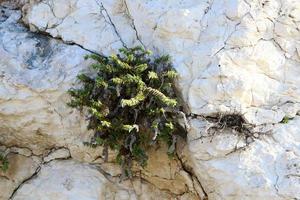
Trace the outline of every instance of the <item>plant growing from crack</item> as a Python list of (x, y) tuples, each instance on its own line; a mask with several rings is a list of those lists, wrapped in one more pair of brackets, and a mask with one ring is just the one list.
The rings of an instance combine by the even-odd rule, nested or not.
[(138, 162), (140, 166), (144, 167), (147, 162), (147, 150), (160, 142), (164, 142), (168, 144), (169, 148), (167, 153), (171, 155), (175, 150), (176, 136), (175, 131), (180, 127), (177, 120), (180, 108), (176, 99), (176, 94), (174, 89), (173, 82), (177, 75), (171, 64), (169, 56), (161, 56), (157, 58), (151, 58), (151, 52), (145, 50), (141, 47), (135, 47), (133, 48), (123, 48), (119, 50), (120, 54), (107, 57), (93, 54), (86, 57), (95, 61), (91, 66), (94, 73), (90, 74), (82, 74), (78, 75), (78, 80), (82, 83), (82, 87), (78, 89), (72, 88), (68, 91), (72, 99), (67, 105), (87, 112), (88, 128), (94, 131), (94, 136), (88, 144), (93, 147), (100, 145), (104, 147), (105, 158), (107, 161), (107, 152), (109, 148), (117, 151), (117, 161), (122, 167), (124, 177), (131, 177), (132, 160)]
[(9, 164), (7, 157), (3, 154), (0, 153), (0, 169), (4, 172), (6, 172), (8, 170)]
[(285, 124), (290, 123), (288, 122), (294, 118), (287, 117), (289, 116), (284, 116), (281, 122), (279, 122)]

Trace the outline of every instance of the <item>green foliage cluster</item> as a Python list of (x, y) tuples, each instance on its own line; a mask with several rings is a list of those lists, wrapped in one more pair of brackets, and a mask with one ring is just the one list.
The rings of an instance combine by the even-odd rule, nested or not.
[(174, 132), (178, 126), (177, 115), (179, 108), (173, 84), (173, 82), (177, 75), (171, 64), (169, 56), (162, 56), (151, 60), (151, 52), (145, 50), (141, 47), (128, 48), (119, 49), (120, 54), (105, 57), (93, 54), (86, 57), (95, 61), (91, 66), (93, 73), (78, 75), (78, 79), (82, 83), (82, 87), (78, 89), (73, 88), (68, 91), (72, 98), (68, 105), (79, 110), (84, 110), (88, 113), (87, 118), (89, 122), (88, 128), (94, 130), (94, 136), (89, 145), (94, 146), (100, 145), (106, 147), (106, 153), (108, 148), (118, 151), (117, 162), (129, 173), (133, 160), (137, 161), (141, 166), (145, 166), (147, 161), (147, 150), (159, 141), (166, 142), (169, 146), (168, 154), (174, 153), (175, 148), (176, 136)]
[(9, 164), (9, 163), (7, 159), (4, 155), (0, 153), (0, 169), (4, 172), (8, 170)]

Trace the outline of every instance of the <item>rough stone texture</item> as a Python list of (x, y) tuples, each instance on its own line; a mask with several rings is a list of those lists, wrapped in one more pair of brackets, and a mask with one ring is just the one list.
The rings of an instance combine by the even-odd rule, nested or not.
[[(114, 183), (109, 180), (102, 174), (98, 171), (96, 166), (76, 162), (71, 160), (69, 161), (54, 161), (48, 164), (44, 165), (40, 171), (38, 176), (27, 182), (16, 192), (12, 199), (17, 200), (24, 200), (39, 199), (52, 200), (59, 199), (63, 200), (67, 199), (78, 200), (115, 199), (124, 199), (122, 200), (131, 199), (174, 199), (174, 196), (166, 192), (157, 189), (145, 181), (134, 179), (132, 181), (121, 184)], [(184, 195), (191, 195), (189, 199), (197, 199), (189, 193)]]
[(85, 124), (82, 120), (78, 113), (71, 114), (72, 110), (67, 108), (66, 103), (67, 99), (66, 90), (71, 87), (75, 79), (77, 73), (84, 68), (83, 58), (88, 52), (77, 46), (73, 45), (66, 45), (61, 42), (46, 37), (31, 33), (24, 27), (16, 22), (21, 16), (20, 12), (7, 9), (1, 9), (0, 20), (0, 57), (1, 61), (0, 68), (1, 72), (0, 93), (0, 133), (0, 142), (4, 141), (7, 146), (19, 146), (30, 147), (36, 154), (40, 154), (43, 149), (49, 148), (55, 146), (63, 146), (70, 141), (84, 139)]
[[(7, 149), (1, 147), (1, 152), (5, 151), (10, 152), (7, 157), (10, 163), (8, 172), (0, 172), (0, 185), (1, 193), (0, 200), (11, 199), (62, 199), (90, 199), (158, 199), (175, 199), (188, 200), (199, 199), (198, 195), (194, 188), (191, 177), (177, 165), (170, 163), (169, 159), (164, 158), (156, 165), (149, 166), (145, 175), (140, 169), (136, 169), (134, 173), (136, 174), (132, 180), (123, 181), (122, 183), (119, 182), (121, 173), (118, 165), (112, 162), (104, 163), (86, 164), (70, 159), (69, 152), (65, 149), (54, 149), (43, 156), (36, 156), (27, 150), (14, 147)], [(160, 165), (168, 166), (172, 169), (165, 169), (164, 173), (158, 174), (156, 173)], [(150, 156), (156, 156), (155, 153)], [(161, 150), (158, 154), (162, 154)]]
[(60, 38), (66, 42), (79, 44), (90, 50), (107, 54), (126, 45), (127, 44), (131, 46), (136, 42), (135, 31), (129, 27), (117, 27), (114, 23), (120, 25), (124, 24), (125, 25), (130, 23), (129, 19), (125, 17), (126, 9), (122, 1), (112, 1), (108, 0), (104, 1), (92, 0), (71, 0), (65, 1), (62, 5), (59, 0), (55, 0), (51, 1), (44, 1), (27, 5), (23, 9), (27, 13), (24, 17), (24, 21), (29, 25), (31, 31), (46, 31), (54, 37)]
[[(65, 92), (71, 85), (77, 73), (85, 67), (82, 56), (88, 52), (78, 46), (69, 44), (74, 43), (88, 50), (104, 54), (115, 52), (119, 47), (140, 44), (153, 50), (155, 54), (168, 52), (173, 58), (174, 64), (180, 75), (178, 85), (191, 116), (189, 120), (191, 128), (188, 134), (187, 146), (181, 146), (178, 152), (181, 162), (155, 159), (160, 152), (151, 152), (156, 163), (142, 172), (142, 178), (147, 180), (147, 184), (140, 187), (139, 194), (155, 198), (167, 199), (176, 195), (191, 200), (195, 189), (200, 197), (204, 197), (202, 187), (210, 199), (300, 199), (300, 156), (299, 119), (300, 101), (300, 52), (299, 48), (300, 30), (300, 3), (296, 0), (275, 0), (269, 1), (251, 0), (220, 0), (216, 1), (182, 0), (98, 0), (67, 0), (63, 2), (56, 0), (41, 0), (39, 1), (28, 1), (22, 9), (24, 23), (28, 25), (33, 34), (16, 22), (20, 17), (20, 12), (5, 10), (0, 16), (0, 68), (2, 72), (0, 90), (0, 142), (8, 146), (21, 146), (30, 148), (36, 154), (44, 154), (46, 149), (54, 147), (64, 147), (69, 149), (71, 157), (78, 160), (97, 163), (103, 172), (114, 178), (120, 173), (112, 162), (104, 163), (98, 151), (85, 148), (80, 142), (90, 136), (85, 133), (85, 125), (79, 114), (72, 111), (65, 106), (67, 99)], [(220, 113), (239, 113), (253, 129), (250, 137), (226, 127), (208, 135), (210, 127), (214, 125), (207, 117), (215, 117)], [(49, 173), (57, 167), (65, 165), (69, 167), (78, 166), (88, 168), (91, 174), (95, 173), (90, 165), (53, 161), (43, 167)], [(24, 187), (34, 187), (38, 182), (50, 185), (42, 172), (35, 181), (26, 183)], [(96, 181), (100, 189), (105, 187), (106, 181), (99, 176)], [(121, 196), (125, 198), (137, 198), (127, 189)], [(58, 41), (40, 35), (46, 33), (63, 41)], [(278, 123), (285, 117), (293, 118), (286, 124)], [(160, 196), (162, 190), (167, 191), (166, 196)], [(131, 189), (137, 187), (134, 183)]]
[[(188, 144), (193, 165), (197, 177), (204, 183), (203, 186), (207, 194), (209, 199), (291, 199), (300, 197), (299, 173), (300, 171), (299, 161), (300, 145), (299, 128), (300, 119), (298, 116), (287, 124), (279, 124), (273, 125), (267, 128), (264, 127), (258, 138), (253, 138), (254, 141), (248, 144), (244, 140), (239, 133), (235, 133), (231, 130), (226, 130), (218, 131), (213, 135), (206, 134), (211, 125), (209, 122), (199, 119), (195, 119), (191, 120), (192, 127), (189, 135)], [(218, 186), (214, 186), (217, 182)]]
[(30, 178), (39, 168), (41, 161), (39, 158), (31, 155), (25, 155), (13, 153), (9, 153), (7, 157), (8, 160), (10, 164), (8, 169), (9, 170), (5, 172), (0, 171), (0, 199), (2, 200), (9, 199), (9, 198), (17, 187), (24, 181)]
[(71, 161), (55, 161), (43, 166), (38, 177), (33, 179), (22, 186), (14, 196), (12, 199), (19, 200), (41, 199), (50, 200), (59, 199), (63, 200), (67, 199), (78, 200), (111, 199), (118, 199), (122, 197), (121, 199), (129, 199), (134, 194), (128, 193), (125, 189), (122, 190), (113, 185), (99, 172), (93, 167), (86, 164), (82, 164)]
[(70, 154), (69, 150), (65, 148), (60, 148), (62, 149), (53, 150), (55, 151), (51, 152), (43, 159), (46, 163), (51, 161), (54, 160), (61, 159), (65, 159), (70, 158)]
[[(134, 39), (139, 39), (146, 47), (173, 55), (175, 65), (181, 76), (179, 82), (184, 98), (193, 114), (210, 115), (220, 112), (239, 112), (243, 113), (248, 122), (254, 124), (277, 123), (286, 115), (294, 116), (299, 108), (299, 94), (297, 74), (297, 64), (299, 60), (297, 41), (300, 32), (297, 30), (299, 5), (296, 1), (281, 1), (277, 0), (264, 2), (254, 1), (249, 2), (240, 0), (222, 1), (155, 1), (134, 0), (120, 1), (97, 1), (93, 0), (83, 1), (68, 0), (62, 7), (58, 1), (51, 0), (30, 4), (26, 7), (26, 14), (24, 20), (32, 29), (46, 32), (55, 37), (61, 37), (64, 41), (77, 43), (85, 47), (105, 54), (121, 46), (122, 40), (127, 46), (132, 46)], [(286, 110), (286, 104), (291, 107), (292, 112)], [(112, 41), (118, 41), (119, 45), (113, 45)], [(106, 42), (101, 41), (104, 37)]]
[[(184, 1), (187, 3), (177, 5), (165, 3), (159, 1), (144, 3), (140, 1), (130, 1), (129, 6), (137, 28), (145, 44), (152, 45), (171, 54), (175, 60), (176, 66), (182, 76), (179, 82), (185, 99), (192, 113), (204, 115), (211, 115), (217, 112), (239, 112), (243, 113), (248, 122), (253, 124), (274, 123), (280, 122), (284, 115), (290, 115), (294, 116), (297, 112), (289, 113), (285, 108), (286, 103), (290, 103), (289, 107), (295, 107), (295, 111), (299, 110), (299, 98), (298, 79), (294, 77), (297, 73), (298, 52), (296, 50), (296, 37), (289, 35), (296, 34), (297, 22), (296, 16), (289, 17), (290, 11), (299, 9), (299, 5), (293, 1), (267, 1), (263, 3), (259, 1), (248, 2), (236, 0), (232, 1), (214, 1), (210, 2)], [(285, 31), (288, 27), (289, 34), (279, 34), (278, 30)], [(283, 48), (290, 39), (293, 45), (289, 45), (289, 49)], [(142, 35), (146, 32), (153, 35)], [(161, 9), (157, 9), (160, 5)]]
[[(87, 199), (112, 198), (137, 199), (135, 198), (152, 199), (159, 197), (164, 199), (181, 198), (198, 199), (197, 194), (191, 182), (192, 178), (184, 172), (179, 160), (169, 160), (167, 156), (162, 156), (157, 163), (152, 163), (142, 174), (140, 168), (136, 168), (136, 173), (140, 180), (136, 185), (130, 185), (122, 184), (126, 191), (109, 190), (106, 194), (97, 193), (106, 190), (106, 184), (118, 183), (121, 172), (118, 165), (114, 163), (115, 157), (114, 152), (109, 152), (109, 162), (103, 163), (102, 148), (92, 149), (83, 145), (83, 141), (88, 140), (91, 135), (87, 132), (84, 117), (66, 106), (68, 99), (66, 92), (72, 85), (78, 72), (86, 68), (86, 64), (83, 60), (84, 55), (90, 53), (76, 45), (67, 45), (62, 42), (43, 35), (31, 33), (21, 24), (17, 23), (21, 16), (21, 12), (1, 7), (0, 39), (0, 67), (1, 71), (0, 100), (0, 144), (11, 147), (8, 152), (27, 155), (24, 162), (28, 162), (34, 157), (38, 158), (42, 171), (37, 170), (36, 166), (31, 168), (25, 164), (23, 169), (18, 161), (11, 160), (11, 171), (16, 167), (22, 172), (16, 173), (18, 179), (9, 177), (10, 172), (4, 173), (3, 178), (8, 176), (8, 180), (0, 181), (6, 191), (0, 199), (6, 199), (15, 191), (22, 191), (14, 198), (27, 199), (32, 199), (32, 195), (39, 199), (47, 198), (52, 199), (57, 198), (56, 187), (51, 191), (51, 185), (59, 187), (60, 176), (66, 172), (60, 172), (64, 167), (72, 173), (73, 169), (79, 167), (78, 171), (73, 175), (66, 173), (65, 177), (78, 178), (78, 184), (85, 181), (85, 176), (96, 176), (96, 169), (90, 175), (89, 166), (86, 173), (84, 165), (61, 162), (57, 170), (55, 164), (57, 160), (68, 159), (72, 158), (83, 162), (96, 163), (100, 172), (113, 180), (105, 180), (99, 176), (99, 181), (93, 179), (89, 181), (100, 189), (91, 192), (91, 196), (86, 195), (95, 188), (82, 188), (77, 185), (71, 195), (67, 192), (62, 194), (61, 198), (71, 199), (75, 198), (82, 199), (83, 195)], [(151, 157), (162, 154), (166, 155), (166, 147), (158, 151), (153, 151)], [(47, 169), (52, 170), (53, 167), (54, 172), (49, 172), (53, 180), (48, 182)], [(139, 192), (131, 194), (135, 187), (140, 187)], [(31, 182), (35, 177), (42, 182)], [(165, 166), (162, 171), (158, 171), (161, 165)], [(27, 188), (36, 188), (37, 193)], [(22, 149), (13, 146), (27, 147)], [(37, 187), (40, 183), (42, 188)], [(49, 188), (49, 193), (45, 192)]]

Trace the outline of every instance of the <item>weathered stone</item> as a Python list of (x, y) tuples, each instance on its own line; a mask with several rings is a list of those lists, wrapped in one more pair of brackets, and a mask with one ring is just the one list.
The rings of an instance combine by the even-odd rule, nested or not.
[[(175, 66), (181, 76), (178, 83), (185, 100), (188, 104), (192, 113), (204, 115), (210, 115), (219, 112), (239, 112), (244, 114), (248, 122), (254, 124), (277, 123), (287, 114), (284, 108), (285, 104), (291, 102), (299, 102), (299, 90), (293, 85), (299, 85), (298, 80), (294, 76), (297, 69), (293, 67), (299, 60), (295, 40), (299, 32), (295, 23), (288, 16), (289, 12), (297, 10), (299, 4), (288, 2), (284, 3), (282, 12), (287, 14), (279, 17), (280, 3), (276, 0), (262, 5), (257, 1), (250, 2), (238, 1), (199, 2), (191, 0), (183, 3), (159, 1), (109, 1), (98, 2), (108, 9), (102, 11), (97, 5), (97, 1), (91, 0), (85, 2), (69, 0), (64, 4), (67, 6), (58, 6), (58, 1), (51, 0), (27, 5), (27, 13), (23, 19), (32, 29), (47, 32), (55, 37), (59, 34), (65, 42), (72, 41), (85, 47), (105, 54), (114, 51), (121, 46), (120, 42), (122, 37), (124, 45), (133, 46), (133, 40), (138, 40), (150, 49), (154, 49), (156, 53), (168, 53), (173, 57)], [(105, 44), (110, 41), (111, 36), (119, 45), (110, 44), (108, 49)], [(75, 19), (80, 19), (76, 26), (73, 25)], [(86, 29), (82, 28), (79, 24), (85, 24)], [(286, 33), (286, 26), (291, 30)], [(285, 79), (289, 74), (289, 82)], [(111, 21), (104, 17), (110, 16)], [(64, 17), (58, 14), (64, 12)], [(298, 103), (296, 110), (300, 109)], [(106, 42), (101, 42), (104, 37)], [(106, 24), (106, 28), (102, 27)]]
[[(31, 31), (46, 31), (54, 37), (60, 38), (64, 41), (79, 44), (90, 50), (106, 54), (113, 52), (117, 49), (122, 47), (127, 44), (131, 46), (136, 42), (136, 38), (134, 30), (130, 26), (130, 20), (124, 16), (126, 15), (126, 8), (122, 2), (123, 1), (112, 1), (108, 0), (104, 1), (92, 0), (70, 0), (64, 1), (63, 6), (59, 0), (53, 0), (49, 1), (43, 1), (40, 3), (31, 3), (23, 8), (27, 13), (24, 18), (25, 23), (29, 24)], [(120, 27), (116, 25), (123, 25), (124, 23), (125, 27)]]
[(12, 153), (8, 154), (7, 158), (9, 162), (9, 167), (7, 171), (5, 172), (0, 171), (0, 200), (5, 200), (9, 199), (9, 198), (22, 182), (28, 179), (33, 175), (34, 175), (38, 168), (41, 162), (41, 160), (35, 160), (34, 158)]
[(289, 199), (296, 198), (300, 195), (298, 191), (300, 187), (299, 180), (299, 175), (300, 169), (297, 163), (299, 160), (299, 147), (300, 139), (298, 135), (299, 131), (297, 127), (300, 122), (300, 118), (298, 116), (287, 124), (278, 124), (271, 127), (272, 133), (259, 133), (259, 139), (252, 138), (253, 142), (246, 146), (244, 141), (245, 139), (241, 134), (237, 135), (227, 131), (216, 131), (214, 135), (206, 135), (207, 129), (207, 123), (198, 119), (191, 120), (192, 129), (188, 137), (188, 143), (194, 171), (198, 178), (202, 182), (209, 199)]
[(26, 148), (11, 147), (10, 149), (9, 147), (9, 152), (11, 153), (15, 153), (26, 156), (26, 157), (30, 157), (32, 154), (31, 150)]
[[(104, 171), (110, 172), (112, 176), (116, 176), (121, 172), (114, 168), (114, 164), (103, 164), (102, 149), (89, 149), (80, 143), (89, 139), (90, 133), (86, 132), (83, 118), (76, 112), (64, 106), (68, 99), (65, 91), (73, 84), (76, 74), (86, 67), (82, 57), (88, 52), (72, 43), (78, 44), (86, 49), (107, 55), (123, 46), (143, 45), (153, 50), (155, 55), (166, 53), (171, 55), (175, 66), (179, 74), (177, 85), (191, 114), (189, 121), (191, 128), (188, 132), (188, 145), (178, 145), (176, 150), (182, 162), (169, 160), (156, 151), (151, 152), (148, 167), (141, 173), (145, 180), (153, 184), (142, 184), (136, 181), (125, 190), (121, 190), (106, 197), (125, 198), (134, 198), (131, 192), (133, 188), (140, 199), (149, 199), (192, 198), (196, 189), (199, 197), (204, 198), (206, 193), (210, 199), (296, 199), (300, 197), (299, 172), (299, 128), (300, 94), (299, 69), (300, 59), (299, 2), (295, 0), (250, 1), (246, 0), (233, 0), (205, 1), (187, 0), (183, 1), (159, 0), (155, 1), (145, 0), (67, 0), (63, 2), (56, 0), (42, 0), (40, 1), (15, 1), (14, 9), (25, 3), (23, 10), (23, 20), (35, 34), (31, 33), (17, 22), (20, 18), (20, 12), (6, 9), (0, 15), (0, 97), (0, 143), (9, 146), (20, 146), (29, 148), (33, 154), (42, 155), (46, 149), (65, 147), (69, 149), (72, 158), (86, 162), (93, 162), (103, 166)], [(221, 114), (233, 113), (241, 115), (247, 124), (253, 128), (251, 137), (228, 128), (215, 130), (214, 134), (207, 134), (207, 130), (213, 125), (203, 117), (215, 117)], [(100, 177), (94, 182), (101, 188), (105, 188), (106, 181)], [(44, 32), (53, 37), (60, 38), (63, 42), (39, 35)], [(57, 164), (47, 165), (44, 170), (52, 171)], [(283, 118), (291, 118), (287, 124), (280, 124)], [(57, 182), (41, 181), (50, 187)], [(115, 159), (111, 151), (110, 163)], [(29, 182), (27, 187), (37, 187)]]
[[(120, 191), (114, 186), (99, 172), (94, 168), (86, 164), (82, 164), (71, 161), (55, 161), (43, 166), (37, 177), (33, 179), (22, 185), (13, 198), (13, 199), (17, 200), (36, 199), (73, 199), (88, 200), (101, 199), (114, 198)], [(131, 196), (125, 190), (126, 195), (129, 197)]]
[(155, 199), (159, 197), (162, 199), (173, 199), (174, 196), (162, 191), (159, 191), (149, 184), (140, 182), (141, 193), (139, 194), (134, 190), (129, 188), (125, 185), (115, 183), (114, 184), (103, 176), (94, 166), (71, 161), (54, 161), (43, 166), (36, 178), (29, 181), (22, 185), (20, 189), (17, 191), (12, 199), (17, 200), (46, 199), (44, 200), (60, 199), (85, 200), (108, 199)]
[(80, 115), (67, 107), (66, 103), (69, 99), (65, 91), (72, 86), (78, 72), (86, 66), (83, 61), (83, 56), (89, 53), (75, 45), (66, 45), (59, 41), (54, 40), (47, 37), (31, 33), (23, 26), (17, 23), (21, 16), (21, 12), (2, 8), (1, 7), (0, 22), (0, 68), (1, 72), (0, 91), (0, 142), (8, 146), (13, 146), (28, 147), (36, 154), (41, 154), (43, 150), (48, 148), (64, 146), (71, 140), (73, 144), (76, 140), (81, 143), (80, 139), (88, 139), (85, 123)]
[(64, 148), (60, 148), (60, 149), (55, 150), (51, 152), (45, 157), (43, 158), (44, 162), (48, 162), (56, 159), (65, 159), (70, 158), (70, 153), (68, 149)]

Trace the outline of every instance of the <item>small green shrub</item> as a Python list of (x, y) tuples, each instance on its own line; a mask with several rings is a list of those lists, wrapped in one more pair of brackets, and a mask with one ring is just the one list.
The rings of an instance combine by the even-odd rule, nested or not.
[(0, 169), (4, 172), (6, 172), (8, 170), (9, 164), (8, 160), (7, 160), (6, 156), (5, 156), (0, 153)]
[(169, 146), (168, 154), (174, 153), (176, 138), (174, 132), (178, 126), (177, 115), (179, 108), (173, 85), (173, 81), (177, 75), (171, 64), (169, 56), (162, 56), (151, 60), (151, 52), (138, 47), (127, 49), (119, 49), (120, 54), (105, 57), (93, 54), (86, 57), (95, 61), (91, 66), (93, 73), (89, 75), (85, 74), (78, 75), (78, 79), (82, 83), (82, 87), (78, 89), (73, 88), (68, 91), (72, 98), (68, 105), (74, 108), (86, 111), (89, 123), (88, 128), (94, 130), (94, 136), (89, 145), (94, 146), (100, 145), (105, 147), (106, 156), (108, 147), (118, 152), (117, 162), (129, 173), (133, 160), (137, 161), (142, 167), (146, 165), (147, 159), (147, 150), (159, 141), (166, 142)]

